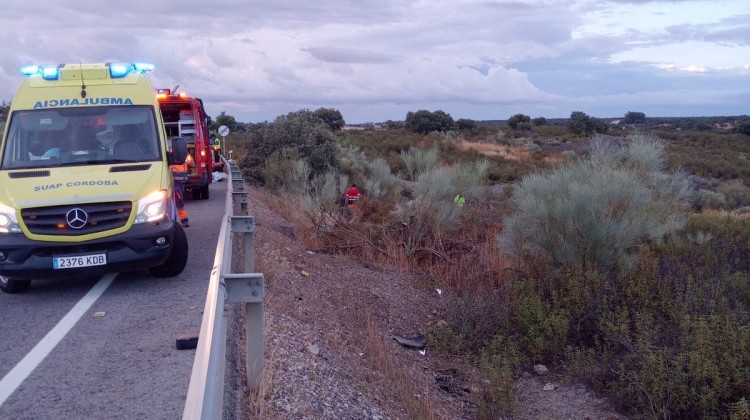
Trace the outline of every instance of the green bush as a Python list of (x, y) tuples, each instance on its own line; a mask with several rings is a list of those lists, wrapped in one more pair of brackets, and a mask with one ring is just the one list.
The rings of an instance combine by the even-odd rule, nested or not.
[[(277, 190), (289, 184), (288, 181), (289, 170), (292, 166), (294, 162), (300, 159), (298, 152), (294, 149), (290, 148), (283, 148), (278, 150), (269, 156), (263, 169), (263, 176), (266, 188), (273, 190)], [(305, 178), (305, 183), (308, 181)]]
[(400, 156), (405, 168), (404, 178), (414, 182), (419, 174), (434, 169), (437, 165), (439, 152), (437, 147), (433, 147), (427, 150), (423, 150), (416, 148), (411, 148), (407, 151), (401, 152)]
[(264, 173), (267, 159), (281, 149), (293, 150), (302, 158), (306, 159), (314, 176), (338, 167), (337, 154), (338, 150), (335, 138), (323, 121), (311, 111), (303, 110), (278, 117), (271, 123), (261, 126), (250, 133), (247, 139), (247, 148), (248, 152), (240, 163), (251, 180), (261, 183), (265, 182)]
[(516, 212), (505, 221), (505, 229), (497, 241), (504, 250), (521, 261), (528, 255), (540, 255), (554, 263), (583, 269), (594, 266), (606, 272), (613, 269), (621, 253), (631, 253), (638, 244), (647, 239), (658, 240), (666, 234), (682, 226), (686, 205), (691, 197), (691, 189), (687, 174), (680, 172), (670, 174), (663, 172), (664, 147), (658, 140), (649, 136), (635, 135), (626, 147), (620, 148), (601, 137), (594, 137), (588, 158), (555, 168), (550, 173), (527, 175), (516, 187), (512, 199)]

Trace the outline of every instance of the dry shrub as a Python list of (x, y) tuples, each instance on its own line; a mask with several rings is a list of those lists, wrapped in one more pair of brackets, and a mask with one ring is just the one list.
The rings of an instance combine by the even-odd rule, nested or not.
[(384, 201), (373, 199), (367, 196), (362, 196), (356, 205), (356, 210), (359, 216), (358, 221), (380, 225), (389, 221), (391, 212), (393, 211), (395, 206), (392, 202)]

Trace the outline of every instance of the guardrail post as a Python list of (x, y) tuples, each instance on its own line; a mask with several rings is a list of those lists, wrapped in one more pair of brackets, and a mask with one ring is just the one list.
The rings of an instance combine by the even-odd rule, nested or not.
[(243, 259), (241, 269), (242, 274), (232, 274), (224, 276), (227, 292), (227, 301), (246, 302), (246, 333), (247, 347), (246, 360), (247, 384), (251, 387), (259, 387), (264, 364), (263, 346), (264, 342), (264, 310), (263, 301), (265, 286), (263, 274), (254, 273), (254, 242), (255, 220), (254, 216), (232, 216), (230, 219), (232, 235), (241, 235), (243, 239)]
[(240, 272), (245, 273), (250, 273), (254, 272), (254, 242), (255, 220), (254, 216), (233, 216), (229, 218), (232, 228), (232, 233), (242, 237), (244, 246), (243, 250), (244, 257)]
[[(247, 194), (245, 190), (245, 182), (243, 178), (237, 179), (232, 178), (232, 188), (233, 210), (233, 214), (247, 215)], [(245, 194), (244, 205), (241, 196), (235, 194)]]
[(236, 213), (243, 216), (248, 214), (248, 192), (236, 192), (232, 191), (233, 208)]
[(245, 191), (245, 182), (243, 178), (235, 179), (233, 177), (232, 181), (233, 191), (237, 192), (241, 192)]

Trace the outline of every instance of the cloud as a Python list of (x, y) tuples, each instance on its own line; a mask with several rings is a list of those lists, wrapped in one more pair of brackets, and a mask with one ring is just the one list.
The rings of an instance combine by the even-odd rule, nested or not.
[[(324, 2), (289, 0), (249, 3), (243, 0), (169, 2), (133, 0), (113, 13), (113, 4), (89, 0), (35, 0), (8, 0), (1, 18), (0, 99), (9, 100), (21, 79), (18, 69), (24, 65), (69, 62), (133, 61), (154, 62), (158, 68), (152, 74), (155, 86), (179, 88), (203, 98), (210, 113), (225, 111), (241, 121), (264, 120), (302, 108), (332, 107), (339, 109), (349, 122), (402, 119), (408, 110), (441, 109), (468, 118), (504, 118), (527, 109), (548, 117), (569, 115), (572, 107), (595, 115), (612, 112), (619, 115), (664, 93), (663, 98), (679, 98), (669, 92), (689, 92), (692, 88), (700, 98), (710, 91), (727, 98), (721, 109), (746, 110), (746, 103), (731, 93), (748, 73), (750, 8), (744, 0), (647, 1), (533, 0), (500, 1), (482, 0), (335, 0)], [(659, 103), (666, 113), (678, 109), (700, 110)], [(713, 113), (719, 102), (708, 101), (704, 113)]]
[(375, 64), (392, 63), (397, 61), (397, 57), (390, 54), (373, 51), (364, 51), (360, 49), (344, 48), (332, 46), (326, 47), (316, 47), (302, 48), (302, 50), (309, 53), (315, 58), (321, 61), (331, 63), (368, 63)]

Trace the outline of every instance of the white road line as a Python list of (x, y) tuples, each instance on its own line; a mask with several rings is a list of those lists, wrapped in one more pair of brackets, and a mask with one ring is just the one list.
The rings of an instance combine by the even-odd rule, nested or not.
[(116, 277), (118, 273), (111, 273), (102, 277), (92, 288), (55, 326), (7, 375), (0, 380), (0, 406), (4, 403), (7, 399), (22, 383), (65, 336), (111, 284)]

